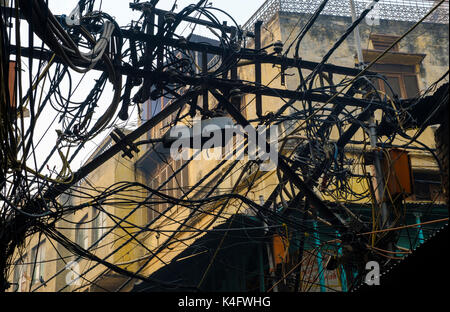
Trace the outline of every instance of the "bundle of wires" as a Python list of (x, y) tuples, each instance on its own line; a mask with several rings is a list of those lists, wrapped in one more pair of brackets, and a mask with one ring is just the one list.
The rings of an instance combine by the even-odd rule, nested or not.
[[(48, 47), (53, 51), (55, 55), (72, 69), (80, 73), (84, 73), (98, 65), (103, 66), (114, 89), (114, 95), (111, 103), (105, 112), (90, 129), (85, 128), (93, 113), (93, 107), (79, 126), (73, 136), (64, 136), (68, 141), (85, 141), (94, 137), (104, 129), (113, 118), (119, 105), (122, 86), (122, 75), (115, 70), (116, 66), (121, 65), (121, 56), (122, 40), (120, 34), (120, 30), (112, 18), (106, 14), (99, 12), (91, 12), (80, 18), (80, 24), (64, 28), (60, 21), (52, 14), (44, 0), (33, 0), (30, 5), (30, 1), (19, 1), (19, 7), (29, 24), (33, 26), (33, 30)], [(96, 39), (88, 29), (94, 29), (98, 31), (100, 21), (102, 30), (100, 37)], [(89, 48), (87, 52), (83, 52), (83, 48)]]

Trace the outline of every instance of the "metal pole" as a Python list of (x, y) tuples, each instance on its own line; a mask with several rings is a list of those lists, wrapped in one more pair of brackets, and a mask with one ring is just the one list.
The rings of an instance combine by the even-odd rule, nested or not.
[[(269, 241), (267, 241), (265, 245), (266, 245), (267, 253), (268, 255), (269, 269), (272, 280), (272, 282), (275, 282), (275, 268), (273, 259), (273, 255), (271, 247), (271, 242)], [(261, 196), (259, 197), (260, 201), (260, 205), (263, 206), (264, 204), (264, 200), (263, 196)], [(269, 232), (268, 231), (268, 224), (267, 224), (264, 219), (265, 233)], [(273, 288), (273, 292), (278, 292), (278, 285), (275, 285)]]
[[(388, 211), (386, 203), (384, 201), (384, 191), (385, 187), (383, 179), (383, 174), (381, 164), (380, 156), (378, 151), (374, 150), (374, 174), (376, 182), (376, 188), (378, 195), (378, 201), (381, 202), (381, 212), (380, 229), (388, 225)], [(356, 46), (357, 55), (359, 64), (357, 65), (361, 69), (365, 68), (364, 61), (362, 51), (360, 34), (359, 25), (354, 29), (354, 34)], [(374, 114), (373, 112), (369, 122), (369, 128), (370, 144), (372, 149), (377, 149), (377, 139), (376, 126)], [(350, 2), (351, 13), (353, 22), (357, 19), (356, 14), (356, 10), (354, 0), (349, 0)]]
[[(262, 21), (258, 20), (255, 25), (255, 49), (259, 55), (261, 53), (260, 48), (261, 50), (261, 33)], [(261, 62), (257, 61), (255, 63), (255, 82), (257, 86), (260, 86), (262, 81)], [(261, 117), (263, 112), (262, 111), (262, 97), (260, 93), (256, 93), (255, 101), (256, 113), (258, 117)]]
[[(145, 33), (148, 35), (154, 35), (154, 30), (155, 14), (150, 10), (145, 11), (145, 12), (145, 21), (144, 19), (145, 27)], [(151, 57), (152, 52), (155, 47), (148, 42), (146, 42), (145, 45), (144, 60), (145, 58), (144, 69), (146, 71), (150, 70), (153, 61)], [(152, 82), (149, 77), (144, 77), (142, 99), (143, 101), (147, 101), (150, 95), (150, 89)]]
[[(360, 67), (364, 66), (364, 62), (363, 57), (361, 46), (361, 40), (360, 35), (359, 26), (358, 24), (354, 30), (354, 34), (356, 45), (357, 54), (359, 65), (358, 63), (358, 67)], [(356, 13), (355, 4), (353, 0), (350, 0), (350, 4), (352, 19), (353, 23), (357, 20)]]
[(374, 116), (371, 116), (369, 123), (369, 128), (370, 144), (373, 150), (374, 154), (374, 174), (376, 182), (376, 190), (378, 194), (378, 199), (377, 197), (378, 202), (381, 202), (381, 211), (380, 230), (388, 226), (388, 216), (389, 214), (386, 203), (384, 200), (384, 193), (385, 187), (379, 152), (375, 150), (377, 146), (376, 124), (375, 123)]

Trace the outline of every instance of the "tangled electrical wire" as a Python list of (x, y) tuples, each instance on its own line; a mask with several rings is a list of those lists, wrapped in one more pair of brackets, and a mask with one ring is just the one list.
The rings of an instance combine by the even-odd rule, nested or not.
[[(301, 43), (329, 1), (323, 0), (283, 54), (281, 49), (286, 43), (271, 44), (258, 50), (249, 48), (250, 37), (229, 14), (201, 0), (175, 13), (175, 3), (170, 11), (159, 12), (157, 25), (154, 14), (158, 0), (142, 3), (135, 1), (129, 6), (141, 14), (139, 19), (121, 28), (111, 16), (95, 8), (95, 1), (80, 0), (70, 15), (53, 16), (45, 0), (18, 0), (18, 7), (1, 8), (1, 119), (0, 188), (5, 189), (1, 194), (0, 267), (2, 274), (0, 289), (6, 289), (14, 268), (26, 264), (21, 260), (29, 248), (26, 238), (45, 236), (46, 241), (58, 242), (69, 254), (64, 255), (55, 247), (58, 257), (44, 262), (64, 261), (64, 267), (46, 279), (47, 283), (64, 273), (70, 261), (87, 261), (91, 264), (80, 276), (82, 284), (70, 290), (80, 290), (92, 285), (105, 291), (100, 280), (113, 272), (125, 278), (114, 290), (124, 290), (136, 280), (143, 281), (143, 289), (204, 290), (211, 286), (208, 274), (215, 262), (233, 270), (222, 253), (230, 248), (226, 239), (235, 230), (244, 244), (266, 244), (269, 237), (279, 237), (286, 251), (279, 266), (263, 273), (271, 286), (297, 291), (309, 291), (324, 284), (321, 278), (332, 278), (330, 271), (347, 276), (350, 289), (362, 281), (363, 263), (369, 256), (385, 264), (399, 260), (413, 249), (418, 235), (409, 232), (405, 198), (388, 195), (392, 212), (391, 227), (406, 227), (406, 234), (385, 232), (380, 225), (381, 211), (375, 195), (379, 186), (374, 186), (364, 156), (380, 146), (392, 146), (400, 138), (407, 140), (402, 147), (407, 148), (413, 142), (420, 145), (442, 165), (432, 149), (417, 139), (448, 103), (448, 83), (441, 86), (449, 72), (412, 100), (400, 100), (385, 76), (364, 69), (358, 75), (334, 77), (323, 70), (331, 56), (373, 8), (368, 7), (346, 30), (333, 46), (307, 75), (301, 62), (289, 66), (282, 64), (280, 71), (268, 84), (228, 78), (241, 67), (258, 64), (257, 58), (287, 57), (292, 46), (297, 60), (301, 57)], [(349, 230), (340, 232), (318, 209), (304, 190), (299, 188), (279, 166), (272, 174), (260, 172), (260, 160), (221, 160), (191, 185), (182, 179), (196, 155), (179, 163), (161, 151), (161, 133), (178, 124), (190, 124), (199, 111), (204, 119), (224, 115), (227, 109), (220, 96), (232, 99), (240, 96), (247, 101), (238, 113), (242, 113), (255, 99), (248, 101), (243, 88), (276, 96), (282, 105), (249, 122), (253, 125), (274, 125), (281, 129), (279, 154), (308, 187), (315, 190)], [(111, 136), (121, 136), (116, 142), (127, 155), (127, 147), (145, 146), (164, 167), (162, 178), (150, 177), (144, 183), (135, 181), (112, 182), (106, 186), (95, 185), (90, 176), (74, 172), (72, 164), (89, 142), (116, 127), (119, 119), (128, 124), (131, 106), (147, 105), (147, 123), (160, 113), (150, 103), (161, 99), (165, 101), (165, 109), (182, 101), (187, 102), (158, 123), (160, 132), (136, 143), (126, 141), (124, 133), (115, 130)], [(158, 263), (168, 267), (175, 261), (166, 261), (167, 251), (182, 253), (190, 244), (205, 253), (209, 262), (195, 284), (176, 272), (170, 281), (146, 276), (146, 269)], [(297, 96), (286, 100), (270, 83), (290, 70), (298, 73)], [(44, 160), (37, 160), (35, 150), (57, 122), (55, 145), (50, 147)], [(9, 87), (13, 20), (15, 29), (16, 78), (17, 96), (13, 98)], [(217, 228), (216, 224), (231, 221), (245, 211), (259, 220), (250, 226), (239, 220), (237, 227)], [(98, 231), (92, 244), (84, 246), (70, 237), (79, 229)], [(21, 48), (20, 15), (28, 22), (29, 51)], [(50, 111), (55, 117), (39, 140), (35, 142), (36, 128)], [(387, 249), (386, 241), (393, 240), (393, 234), (397, 241), (402, 234), (408, 237), (410, 248)], [(417, 116), (415, 111), (429, 97), (435, 100), (439, 90), (440, 96), (426, 116)], [(82, 84), (94, 70), (102, 72), (89, 87), (89, 92), (83, 92)], [(24, 56), (28, 57), (28, 90), (22, 93)], [(208, 97), (208, 91), (217, 99), (210, 107), (199, 106), (199, 96)], [(199, 240), (208, 232), (223, 235), (214, 243)], [(258, 203), (253, 194), (273, 188), (271, 195)], [(112, 85), (112, 98), (107, 106), (99, 106), (108, 89)], [(197, 37), (193, 32), (201, 26), (212, 38)], [(433, 210), (434, 202), (429, 204), (428, 219), (443, 217)], [(89, 210), (83, 221), (73, 221), (72, 215)], [(144, 255), (134, 260), (128, 259), (137, 248), (142, 248)], [(233, 147), (233, 152), (245, 154), (246, 142)], [(134, 217), (143, 213), (153, 216), (141, 224)], [(381, 124), (377, 126), (373, 119), (376, 110), (381, 110)], [(204, 49), (201, 62), (198, 53), (189, 48), (196, 45)], [(193, 25), (189, 35), (182, 36), (188, 25), (182, 30), (187, 20)], [(371, 131), (375, 128), (382, 135), (372, 143)], [(34, 33), (43, 42), (40, 49), (35, 48)], [(396, 160), (385, 152), (389, 169)], [(117, 159), (119, 166), (134, 166), (124, 159)], [(107, 245), (110, 251), (102, 257), (97, 252)], [(224, 16), (233, 22), (233, 27), (220, 22)], [(346, 106), (344, 101), (359, 101), (362, 105)], [(34, 277), (37, 263), (37, 252), (32, 260)], [(96, 153), (94, 159), (107, 149), (104, 145)], [(316, 267), (317, 258), (324, 262), (322, 269)], [(391, 92), (380, 92), (380, 82)], [(359, 130), (363, 140), (352, 140)], [(49, 168), (56, 158), (61, 165)], [(147, 244), (155, 237), (159, 245)], [(44, 283), (32, 289), (36, 291), (44, 287)], [(28, 110), (29, 121), (26, 125), (24, 119)], [(193, 21), (202, 17), (202, 25)], [(410, 128), (419, 129), (411, 136)], [(57, 290), (67, 290), (71, 283)], [(39, 58), (37, 67), (33, 57)], [(270, 262), (270, 255), (262, 260)]]

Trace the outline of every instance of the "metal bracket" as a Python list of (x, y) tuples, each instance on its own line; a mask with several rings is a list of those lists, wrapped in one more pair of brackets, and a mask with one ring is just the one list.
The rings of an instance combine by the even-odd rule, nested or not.
[(77, 5), (68, 16), (65, 17), (65, 22), (69, 27), (78, 26), (81, 24), (81, 11), (79, 5)]

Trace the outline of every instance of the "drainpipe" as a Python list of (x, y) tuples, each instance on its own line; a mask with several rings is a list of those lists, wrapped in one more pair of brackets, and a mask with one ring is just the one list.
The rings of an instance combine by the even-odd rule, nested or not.
[[(354, 29), (354, 35), (356, 46), (357, 55), (358, 61), (359, 62), (358, 67), (363, 68), (364, 66), (364, 62), (362, 50), (361, 45), (361, 41), (359, 25)], [(353, 22), (357, 19), (356, 12), (355, 4), (353, 0), (350, 0), (350, 5), (352, 20)]]
[[(320, 287), (320, 291), (322, 292), (326, 292), (325, 283), (324, 273), (323, 269), (322, 256), (320, 251), (318, 251), (317, 256), (318, 269), (319, 275)], [(316, 247), (318, 247), (320, 246), (320, 242), (319, 235), (317, 228), (317, 223), (314, 219), (313, 223), (314, 231), (314, 235)]]
[[(387, 205), (383, 200), (384, 192), (384, 188), (383, 173), (382, 173), (380, 156), (378, 151), (374, 150), (374, 165), (375, 177), (380, 204), (381, 212), (380, 228), (382, 229), (388, 227), (389, 227), (389, 214), (388, 210)], [(359, 63), (358, 66), (361, 70), (365, 68), (364, 60), (362, 51), (361, 40), (359, 25), (354, 29), (355, 46)], [(375, 117), (373, 112), (370, 120), (369, 131), (370, 141), (372, 149), (377, 148), (377, 139)], [(353, 23), (357, 20), (355, 4), (354, 0), (349, 0), (350, 4), (351, 14)], [(389, 244), (388, 250), (392, 250), (392, 244)]]

